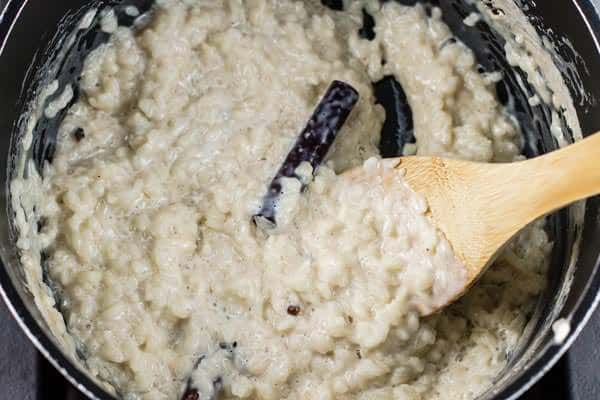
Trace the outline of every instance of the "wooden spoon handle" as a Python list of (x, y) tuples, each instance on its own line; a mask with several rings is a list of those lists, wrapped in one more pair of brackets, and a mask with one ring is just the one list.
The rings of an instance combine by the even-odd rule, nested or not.
[(600, 193), (600, 134), (595, 134), (568, 147), (533, 159), (514, 163), (488, 164), (431, 157), (405, 157), (397, 168), (408, 170), (406, 177), (411, 187), (425, 196), (429, 202), (431, 217), (449, 239), (458, 255), (467, 265), (469, 279), (475, 279), (511, 238), (527, 225), (540, 217), (578, 200)]
[(584, 139), (564, 148), (534, 159), (520, 163), (519, 170), (522, 177), (521, 188), (532, 203), (531, 216), (532, 220), (574, 202), (600, 193), (600, 133), (596, 133)]
[(596, 133), (574, 144), (548, 154), (522, 162), (492, 165), (483, 172), (472, 165), (460, 170), (470, 187), (468, 202), (473, 202), (473, 209), (479, 210), (471, 217), (472, 225), (464, 229), (472, 229), (475, 224), (479, 223), (483, 226), (478, 227), (480, 238), (490, 246), (479, 250), (475, 244), (471, 257), (479, 262), (487, 258), (493, 258), (494, 250), (496, 254), (509, 239), (534, 220), (577, 201), (600, 193), (600, 133)]
[[(483, 196), (490, 195), (500, 203), (490, 202), (489, 207), (498, 206), (497, 211), (489, 210), (490, 222), (506, 235), (512, 236), (529, 223), (539, 218), (574, 202), (600, 193), (600, 133), (597, 133), (564, 148), (536, 158), (516, 163), (496, 164), (483, 174), (478, 174), (475, 184), (486, 185), (482, 180), (489, 179), (497, 188), (487, 188)], [(499, 241), (507, 240), (507, 237), (498, 237)]]

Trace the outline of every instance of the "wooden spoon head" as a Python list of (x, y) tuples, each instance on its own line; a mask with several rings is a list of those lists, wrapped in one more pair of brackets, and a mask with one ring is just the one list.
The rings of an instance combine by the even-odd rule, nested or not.
[[(429, 207), (427, 215), (435, 226), (442, 232), (450, 244), (457, 258), (465, 268), (462, 282), (450, 284), (442, 296), (432, 296), (431, 303), (419, 307), (422, 315), (429, 315), (443, 308), (457, 299), (468, 289), (491, 263), (506, 242), (519, 228), (498, 227), (491, 223), (498, 214), (495, 198), (502, 198), (504, 194), (496, 186), (493, 177), (497, 172), (496, 167), (490, 164), (477, 163), (433, 157), (404, 157), (395, 159), (384, 160), (388, 168), (381, 169), (383, 174), (401, 174), (411, 189), (425, 197)], [(363, 168), (358, 168), (347, 173), (351, 177), (358, 178)], [(388, 190), (394, 190), (393, 184)]]
[[(438, 304), (438, 310), (453, 302), (463, 295), (492, 263), (510, 238), (521, 228), (521, 221), (505, 223), (496, 223), (498, 216), (502, 216), (502, 210), (511, 207), (503, 203), (505, 196), (505, 187), (498, 183), (498, 175), (503, 173), (507, 164), (488, 164), (434, 157), (404, 157), (399, 159), (395, 169), (404, 174), (405, 180), (412, 189), (426, 198), (429, 208), (428, 215), (435, 226), (443, 233), (453, 249), (456, 256), (466, 266), (466, 279), (463, 288), (450, 296), (444, 304)], [(510, 219), (510, 215), (505, 216)]]
[[(410, 188), (425, 197), (429, 208), (428, 215), (433, 223), (445, 236), (456, 256), (465, 265), (465, 286), (448, 297), (446, 304), (450, 303), (462, 295), (495, 259), (511, 238), (533, 221), (571, 203), (600, 193), (600, 169), (597, 164), (600, 157), (600, 133), (596, 133), (565, 148), (530, 160), (500, 164), (480, 163), (434, 157), (408, 157), (386, 160), (386, 163), (393, 163), (393, 170), (399, 171)], [(438, 303), (438, 308), (443, 308), (444, 304)]]

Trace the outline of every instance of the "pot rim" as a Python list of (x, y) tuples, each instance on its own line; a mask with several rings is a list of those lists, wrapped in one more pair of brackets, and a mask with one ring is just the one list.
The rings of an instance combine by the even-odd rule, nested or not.
[[(116, 399), (69, 360), (31, 314), (15, 287), (7, 271), (3, 260), (0, 260), (0, 294), (10, 312), (24, 333), (42, 355), (78, 390), (92, 400), (114, 400)], [(560, 345), (546, 345), (528, 368), (520, 373), (517, 378), (496, 395), (494, 399), (516, 400), (536, 383), (556, 364), (577, 338), (600, 303), (600, 256), (599, 254), (587, 285), (570, 314), (566, 317), (571, 324), (571, 329), (567, 337)], [(593, 0), (572, 0), (593, 39), (597, 55), (600, 58), (600, 5), (596, 6)], [(28, 0), (7, 0), (5, 7), (0, 12), (0, 55), (2, 55), (4, 48), (17, 21)]]

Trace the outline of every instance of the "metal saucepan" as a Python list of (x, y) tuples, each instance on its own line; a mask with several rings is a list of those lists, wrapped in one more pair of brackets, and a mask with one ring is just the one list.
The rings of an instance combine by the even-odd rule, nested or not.
[[(24, 122), (23, 114), (35, 94), (35, 89), (44, 78), (49, 59), (60, 65), (53, 78), (58, 78), (60, 85), (77, 82), (85, 55), (107, 39), (107, 35), (90, 28), (79, 35), (71, 51), (58, 55), (52, 50), (57, 38), (75, 24), (90, 5), (118, 5), (118, 10), (132, 4), (145, 11), (151, 7), (153, 0), (94, 1), (72, 0), (51, 1), (39, 0), (10, 0), (0, 14), (0, 145), (1, 180), (6, 186), (0, 198), (4, 210), (0, 215), (0, 290), (9, 308), (24, 331), (38, 349), (67, 379), (92, 399), (114, 399), (89, 376), (66, 357), (51, 334), (25, 285), (18, 257), (7, 186), (15, 159), (15, 151)], [(515, 399), (537, 381), (563, 354), (584, 326), (600, 299), (600, 199), (596, 198), (585, 203), (585, 215), (578, 219), (576, 210), (572, 208), (560, 211), (551, 217), (548, 226), (549, 233), (555, 244), (552, 260), (550, 281), (508, 366), (492, 388), (480, 399)], [(573, 96), (575, 109), (583, 132), (593, 132), (600, 129), (600, 18), (591, 0), (539, 1), (535, 6), (532, 1), (514, 1), (521, 6), (538, 31), (557, 41), (555, 62), (562, 65), (563, 77)], [(524, 131), (529, 132), (525, 150), (528, 157), (557, 148), (556, 140), (551, 133), (549, 115), (550, 105), (530, 106), (528, 101), (532, 88), (519, 86), (518, 81), (526, 75), (518, 68), (513, 68), (506, 62), (502, 38), (493, 28), (482, 22), (470, 27), (463, 24), (463, 20), (473, 9), (469, 2), (457, 0), (432, 0), (423, 2), (441, 7), (446, 22), (457, 36), (473, 49), (482, 68), (491, 71), (501, 69), (505, 78), (497, 85), (499, 100), (511, 103), (511, 109)], [(408, 128), (395, 111), (406, 105), (404, 96), (391, 88), (392, 82), (384, 82), (375, 86), (378, 98), (388, 110), (388, 118), (383, 131), (382, 150), (383, 155), (397, 155), (399, 142), (411, 140), (410, 129), (404, 129), (398, 138), (399, 127)], [(28, 157), (32, 157), (38, 164), (52, 157), (57, 126), (63, 115), (59, 114), (54, 120), (42, 119), (34, 131), (34, 146)], [(551, 325), (558, 318), (569, 320), (571, 332), (562, 342), (556, 344)], [(118, 13), (121, 24), (131, 23), (126, 13)], [(573, 140), (564, 120), (563, 127), (568, 140)], [(494, 1), (483, 1), (491, 8)], [(337, 1), (325, 1), (332, 7)], [(401, 0), (414, 5), (415, 0)], [(493, 12), (504, 12), (501, 7)], [(564, 36), (570, 41), (559, 41)]]

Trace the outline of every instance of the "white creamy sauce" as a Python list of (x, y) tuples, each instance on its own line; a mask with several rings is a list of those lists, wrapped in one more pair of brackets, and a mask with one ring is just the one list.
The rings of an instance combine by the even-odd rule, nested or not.
[(568, 143), (565, 138), (564, 132), (563, 132), (561, 124), (560, 117), (557, 112), (553, 112), (552, 117), (550, 129), (553, 136), (557, 141), (559, 147), (563, 147), (569, 144)]
[(568, 336), (571, 330), (570, 324), (568, 320), (562, 318), (555, 321), (552, 326), (552, 330), (554, 334), (554, 340), (555, 344), (559, 345), (563, 344), (565, 340)]
[(64, 89), (60, 96), (59, 96), (48, 104), (44, 112), (45, 116), (48, 118), (53, 118), (62, 110), (66, 108), (69, 103), (73, 98), (74, 93), (71, 85), (67, 84)]
[(97, 14), (97, 9), (90, 9), (84, 16), (77, 27), (81, 30), (84, 30), (90, 28)]
[(132, 17), (136, 17), (140, 15), (140, 12), (137, 7), (133, 6), (127, 6), (124, 11), (125, 11), (125, 14)]
[(118, 21), (115, 12), (112, 8), (108, 8), (103, 10), (101, 15), (100, 26), (102, 31), (108, 33), (113, 33), (117, 30), (118, 26)]
[(402, 155), (407, 156), (409, 156), (416, 155), (418, 150), (417, 145), (414, 143), (406, 143), (403, 148), (402, 153)]
[(534, 107), (540, 105), (541, 103), (541, 101), (538, 95), (537, 94), (528, 98), (528, 102), (530, 106)]
[[(405, 154), (436, 155), (490, 162), (520, 160), (520, 131), (495, 98), (494, 84), (502, 75), (478, 73), (474, 53), (461, 43), (447, 43), (451, 33), (436, 7), (429, 18), (422, 6), (408, 7), (392, 2), (356, 1), (343, 13), (329, 11), (315, 2), (280, 0), (226, 1), (161, 0), (142, 30), (119, 27), (113, 10), (102, 14), (101, 29), (114, 35), (86, 60), (80, 88), (84, 95), (71, 107), (61, 127), (54, 162), (45, 166), (44, 174), (15, 179), (11, 186), (23, 264), (38, 304), (64, 346), (73, 354), (75, 345), (86, 354), (85, 364), (93, 375), (111, 383), (129, 399), (177, 399), (189, 377), (204, 399), (219, 393), (222, 398), (279, 399), (472, 399), (487, 388), (507, 363), (505, 355), (515, 347), (544, 283), (550, 245), (541, 221), (528, 228), (508, 246), (497, 262), (458, 304), (427, 318), (418, 316), (464, 284), (464, 267), (454, 256), (449, 244), (427, 219), (427, 203), (378, 157), (379, 134), (386, 114), (373, 98), (371, 82), (392, 74), (401, 82), (412, 109), (417, 144), (404, 147)], [(279, 231), (268, 235), (250, 222), (272, 178), (327, 86), (335, 79), (344, 80), (360, 91), (361, 99), (340, 134), (331, 153), (312, 181), (312, 169), (304, 163), (297, 171), (302, 180), (287, 179), (278, 208)], [(41, 281), (40, 250), (48, 252), (48, 272), (59, 287), (67, 312), (66, 327)], [(363, 6), (376, 18), (374, 41), (359, 38)], [(71, 100), (66, 90), (44, 112), (53, 116)], [(513, 62), (526, 65), (522, 52), (513, 51)], [(36, 232), (38, 218), (46, 219), (42, 231)], [(360, 174), (343, 174), (353, 167)], [(73, 135), (81, 127), (84, 137)]]
[(475, 12), (471, 12), (463, 21), (464, 24), (470, 27), (474, 27), (481, 19), (481, 15), (480, 14)]

